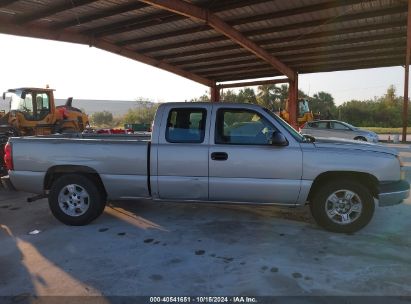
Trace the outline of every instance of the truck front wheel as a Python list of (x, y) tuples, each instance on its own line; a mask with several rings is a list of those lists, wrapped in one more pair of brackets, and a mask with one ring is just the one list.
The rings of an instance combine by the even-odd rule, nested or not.
[(318, 224), (324, 228), (330, 231), (342, 233), (350, 233), (358, 231), (367, 225), (370, 221), (373, 215), (375, 206), (373, 197), (368, 189), (361, 184), (350, 181), (331, 181), (321, 185), (315, 193), (310, 205), (311, 213)]
[(85, 176), (77, 174), (69, 174), (59, 177), (52, 185), (49, 195), (49, 205), (52, 213), (58, 220), (67, 225), (79, 226), (88, 224), (96, 218), (103, 212), (105, 205), (104, 196), (100, 193), (99, 189), (93, 181)]

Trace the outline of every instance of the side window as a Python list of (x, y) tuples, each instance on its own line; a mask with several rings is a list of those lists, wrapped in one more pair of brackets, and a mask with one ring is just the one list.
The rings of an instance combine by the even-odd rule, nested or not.
[(277, 131), (272, 124), (257, 112), (250, 110), (220, 109), (217, 112), (215, 135), (215, 144), (231, 144), (254, 145), (269, 145), (274, 131)]
[(170, 110), (167, 121), (166, 134), (166, 140), (171, 143), (202, 143), (204, 140), (205, 133), (206, 113), (206, 109), (194, 108), (189, 109), (185, 108), (178, 108)]
[(318, 128), (323, 129), (327, 129), (328, 128), (327, 124), (328, 126), (328, 122), (319, 122), (318, 124)]
[(40, 120), (44, 119), (50, 112), (50, 104), (48, 95), (45, 93), (40, 93), (36, 95), (36, 105), (37, 115), (37, 119)]
[(25, 96), (24, 100), (20, 103), (19, 110), (24, 114), (26, 118), (31, 119), (32, 119), (34, 115), (33, 104), (33, 97), (31, 93), (27, 93)]
[(44, 93), (40, 94), (37, 94), (36, 97), (37, 110), (40, 111), (49, 111), (50, 109), (50, 104), (48, 95)]
[(348, 130), (350, 129), (346, 126), (340, 123), (332, 122), (331, 123), (331, 128), (332, 128), (336, 130)]

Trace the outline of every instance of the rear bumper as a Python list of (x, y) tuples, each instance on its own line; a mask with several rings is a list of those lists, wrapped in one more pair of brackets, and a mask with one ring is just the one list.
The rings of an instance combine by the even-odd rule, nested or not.
[(9, 175), (10, 179), (13, 185), (17, 190), (31, 193), (40, 194), (44, 194), (44, 184), (45, 172), (22, 171), (10, 170)]
[(380, 183), (379, 188), (379, 206), (389, 206), (399, 204), (410, 195), (410, 184), (404, 180), (400, 180), (400, 181)]
[(6, 176), (1, 177), (1, 183), (3, 188), (9, 191), (14, 191), (16, 190), (10, 180), (10, 179), (8, 175)]

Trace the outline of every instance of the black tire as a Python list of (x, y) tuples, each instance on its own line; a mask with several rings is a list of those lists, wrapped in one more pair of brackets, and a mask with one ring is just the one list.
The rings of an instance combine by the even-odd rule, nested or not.
[[(52, 213), (58, 220), (67, 225), (78, 226), (86, 225), (98, 217), (103, 212), (105, 205), (105, 199), (99, 188), (94, 181), (84, 175), (76, 174), (68, 174), (60, 177), (52, 184), (49, 195), (49, 206)], [(84, 212), (79, 208), (74, 211), (78, 213), (78, 215), (72, 215), (68, 214), (68, 211), (63, 211), (69, 209), (68, 202), (61, 203), (65, 206), (62, 206), (59, 202), (59, 196), (62, 191), (63, 196), (65, 191), (67, 192), (67, 185), (76, 185), (75, 189), (82, 189), (81, 194), (84, 189), (88, 195), (86, 200), (85, 198), (83, 204), (86, 205)], [(67, 195), (70, 197), (69, 192)], [(77, 212), (79, 210), (82, 212)]]
[(367, 139), (365, 137), (359, 136), (357, 137), (356, 137), (353, 139), (359, 141), (363, 141), (367, 142)]
[[(330, 181), (319, 186), (310, 204), (311, 213), (317, 223), (322, 227), (330, 231), (340, 233), (351, 233), (359, 231), (369, 223), (374, 213), (375, 205), (373, 196), (367, 188), (361, 184), (354, 181), (350, 181), (346, 180), (342, 181), (334, 180), (335, 181)], [(351, 222), (345, 223), (335, 223), (339, 220), (342, 221), (344, 217), (337, 213), (332, 220), (327, 214), (326, 208), (332, 206), (332, 202), (327, 199), (334, 193), (343, 194), (342, 190), (348, 190), (357, 195), (354, 199), (354, 204), (357, 200), (357, 198), (361, 201), (362, 207), (360, 212), (354, 212), (355, 218), (351, 219), (351, 214), (348, 215)]]

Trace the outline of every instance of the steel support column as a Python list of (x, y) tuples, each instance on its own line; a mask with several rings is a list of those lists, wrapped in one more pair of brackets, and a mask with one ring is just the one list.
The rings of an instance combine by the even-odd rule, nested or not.
[(210, 87), (210, 101), (213, 102), (219, 102), (220, 100), (220, 88), (216, 85)]
[(408, 0), (408, 6), (407, 29), (407, 45), (406, 54), (405, 67), (404, 86), (404, 90), (403, 113), (403, 123), (402, 138), (402, 142), (405, 143), (407, 134), (408, 116), (409, 93), (409, 70), (411, 51), (411, 0)]
[(291, 126), (298, 130), (297, 114), (298, 88), (298, 75), (299, 74), (295, 73), (294, 78), (294, 80), (290, 81), (289, 88), (289, 103), (288, 101), (289, 122)]

